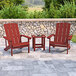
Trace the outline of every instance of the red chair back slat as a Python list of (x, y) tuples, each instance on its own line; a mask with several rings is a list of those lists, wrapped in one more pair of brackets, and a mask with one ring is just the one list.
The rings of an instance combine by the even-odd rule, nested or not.
[(70, 28), (70, 23), (57, 23), (56, 28), (56, 34), (55, 39), (55, 43), (64, 44), (66, 44), (68, 40), (67, 37), (68, 39)]
[[(18, 27), (18, 24), (14, 23), (7, 23), (9, 24), (4, 24), (4, 26), (7, 38), (10, 38), (8, 39), (12, 40), (12, 44), (20, 43), (20, 35)], [(8, 43), (10, 44), (9, 41)]]

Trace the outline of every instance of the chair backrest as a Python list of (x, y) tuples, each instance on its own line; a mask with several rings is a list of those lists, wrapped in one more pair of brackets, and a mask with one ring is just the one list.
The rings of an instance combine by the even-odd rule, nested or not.
[(70, 23), (57, 23), (56, 28), (56, 34), (55, 39), (55, 43), (61, 44), (65, 44), (69, 41), (67, 39), (69, 35), (70, 29)]
[[(9, 24), (4, 24), (5, 31), (6, 33), (6, 37), (11, 40), (12, 40), (12, 44), (20, 43), (20, 35), (18, 27), (18, 24), (14, 23), (7, 23)], [(10, 44), (9, 41), (8, 43)]]

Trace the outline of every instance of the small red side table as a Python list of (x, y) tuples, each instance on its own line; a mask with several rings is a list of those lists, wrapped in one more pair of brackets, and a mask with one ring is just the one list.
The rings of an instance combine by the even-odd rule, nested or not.
[[(35, 52), (36, 47), (37, 48), (43, 48), (44, 51), (45, 49), (45, 40), (46, 36), (44, 35), (38, 36), (32, 35), (32, 46)], [(36, 41), (37, 38), (41, 38), (41, 43), (37, 44)]]

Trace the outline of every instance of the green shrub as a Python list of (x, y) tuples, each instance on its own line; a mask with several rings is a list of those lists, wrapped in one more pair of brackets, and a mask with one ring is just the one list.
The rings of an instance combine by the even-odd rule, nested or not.
[(56, 14), (57, 10), (54, 5), (53, 2), (50, 4), (50, 8), (48, 12), (49, 18), (54, 18), (55, 14)]
[(24, 4), (22, 3), (26, 1), (23, 0), (0, 0), (0, 10), (6, 6), (8, 6), (12, 4), (16, 6), (17, 5)]
[(60, 14), (61, 14), (60, 10), (56, 7), (55, 8), (53, 1), (50, 5), (50, 8), (48, 12), (49, 17), (47, 18), (60, 18)]
[(26, 11), (28, 11), (28, 6), (22, 6), (22, 8)]
[(76, 44), (76, 35), (73, 35), (72, 42), (75, 42)]
[(42, 18), (49, 18), (48, 10), (44, 11), (42, 11), (41, 19)]
[(28, 18), (48, 18), (48, 14), (47, 11), (36, 11), (32, 12), (28, 12)]
[(63, 5), (61, 5), (60, 10), (61, 14), (61, 18), (75, 18), (76, 16), (76, 5), (75, 4), (71, 2), (72, 3), (68, 2), (64, 2), (66, 3)]
[(34, 13), (32, 12), (28, 12), (27, 17), (28, 18), (33, 18)]
[(16, 6), (18, 5), (15, 6), (12, 4), (9, 5), (4, 7), (1, 11), (0, 9), (0, 18), (6, 19), (9, 18), (9, 19), (14, 18), (14, 19), (17, 18), (76, 18), (76, 6), (75, 2), (64, 2), (64, 5), (60, 5), (60, 7), (55, 6), (54, 2), (51, 2), (49, 10), (47, 9), (46, 9), (42, 11), (38, 11), (30, 12), (26, 10), (28, 10), (27, 6), (22, 6), (20, 5)]
[(33, 18), (40, 18), (41, 16), (42, 15), (40, 11), (34, 11)]
[(5, 19), (8, 18), (12, 19), (10, 18), (27, 18), (27, 11), (23, 10), (25, 9), (21, 7), (23, 6), (18, 5), (20, 6), (10, 6), (3, 8), (0, 12), (1, 16)]
[(65, 3), (65, 1), (72, 2), (74, 2), (76, 5), (76, 0), (43, 0), (45, 3), (44, 9), (48, 9), (49, 11), (50, 7), (50, 5), (53, 1), (54, 4), (53, 5), (58, 8), (61, 6), (59, 5), (64, 5)]
[[(49, 17), (47, 18), (76, 18), (76, 7), (75, 3), (71, 2), (64, 2), (64, 5), (60, 5), (60, 7), (59, 8), (55, 7), (53, 1), (50, 5), (50, 10), (49, 8), (48, 15)], [(45, 9), (45, 11), (46, 11), (46, 10)]]

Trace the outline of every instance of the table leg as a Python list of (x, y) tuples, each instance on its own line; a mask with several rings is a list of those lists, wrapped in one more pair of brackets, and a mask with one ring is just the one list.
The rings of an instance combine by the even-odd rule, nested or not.
[(34, 38), (32, 38), (32, 48), (34, 48)]
[(34, 52), (35, 50), (35, 38), (32, 39), (34, 39), (33, 43), (34, 41)]
[(45, 49), (45, 37), (43, 41), (44, 43), (43, 42), (44, 47), (44, 51)]
[(43, 36), (41, 39), (41, 43), (42, 49), (44, 45), (43, 44)]

